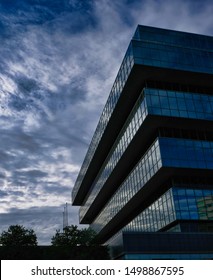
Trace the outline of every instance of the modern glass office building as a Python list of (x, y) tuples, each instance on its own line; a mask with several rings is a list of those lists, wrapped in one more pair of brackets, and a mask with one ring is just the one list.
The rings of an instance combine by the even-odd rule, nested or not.
[(72, 195), (73, 205), (80, 205), (80, 223), (87, 224), (96, 231), (99, 242), (110, 246), (114, 258), (127, 259), (213, 259), (213, 37), (144, 26), (138, 26), (128, 48), (101, 116), (73, 190)]

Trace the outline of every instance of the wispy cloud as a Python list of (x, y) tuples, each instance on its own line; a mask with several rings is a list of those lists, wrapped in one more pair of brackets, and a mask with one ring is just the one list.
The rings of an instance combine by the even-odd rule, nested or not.
[[(8, 1), (0, 2), (0, 36), (1, 40), (0, 51), (1, 58), (0, 65), (0, 170), (0, 231), (5, 229), (11, 224), (18, 223), (33, 227), (39, 234), (39, 243), (49, 243), (54, 230), (62, 226), (62, 214), (63, 206), (66, 202), (70, 202), (71, 190), (73, 186), (91, 138), (129, 42), (138, 23), (201, 33), (211, 34), (213, 23), (212, 15), (213, 5), (211, 1), (162, 1), (158, 0), (130, 1), (116, 1), (102, 0), (92, 1), (58, 0), (48, 1), (30, 0)], [(70, 223), (78, 223), (77, 207), (69, 207)]]

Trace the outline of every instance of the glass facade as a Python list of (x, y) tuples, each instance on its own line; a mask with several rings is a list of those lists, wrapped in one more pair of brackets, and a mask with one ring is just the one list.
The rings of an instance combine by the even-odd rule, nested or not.
[(181, 33), (174, 32), (170, 31), (170, 34), (161, 30), (162, 34), (159, 34), (159, 29), (156, 34), (155, 31), (145, 27), (142, 32), (139, 27), (129, 46), (118, 73), (106, 104), (104, 108), (97, 127), (84, 160), (73, 191), (72, 194), (74, 199), (78, 191), (99, 143), (117, 103), (125, 84), (134, 64), (164, 67), (183, 70), (213, 73), (213, 65), (212, 38), (210, 37), (201, 36), (188, 38), (187, 33), (185, 36)]
[(172, 190), (175, 208), (176, 216), (177, 219), (198, 220), (213, 220), (213, 189), (204, 189), (178, 188), (176, 187), (172, 189)]
[(158, 199), (143, 211), (124, 228), (125, 231), (134, 231), (153, 232), (158, 231), (176, 220), (176, 212), (173, 197), (172, 189), (170, 189), (165, 193)]
[(140, 26), (140, 24), (137, 28), (133, 37), (134, 40), (145, 41), (157, 42), (163, 44), (167, 44), (181, 47), (185, 48), (189, 48), (196, 49), (212, 51), (213, 47), (213, 37), (197, 34), (193, 34), (185, 32), (181, 32), (172, 30), (167, 30), (159, 28), (152, 27), (146, 26)]
[[(134, 197), (155, 174), (159, 169), (163, 167), (189, 168), (194, 168), (198, 169), (202, 168), (209, 169), (213, 169), (213, 142), (193, 140), (183, 139), (167, 138), (159, 137), (145, 154), (131, 173), (115, 193), (92, 224), (92, 228), (98, 232), (105, 226), (106, 226), (111, 219), (115, 217), (118, 212)], [(175, 219), (174, 212), (173, 202), (171, 198), (171, 193), (168, 192), (157, 201), (155, 205), (151, 205), (145, 210), (147, 222), (133, 222), (134, 226), (131, 228), (139, 228), (143, 230), (159, 229), (171, 222)], [(157, 216), (153, 215), (155, 209), (162, 209), (163, 215), (161, 215), (159, 210)], [(162, 202), (167, 201), (167, 203), (160, 205)]]
[(97, 232), (101, 230), (126, 204), (151, 178), (162, 166), (160, 154), (159, 143), (157, 139), (150, 148), (145, 154), (131, 173), (113, 196), (92, 224), (92, 228)]
[(165, 90), (159, 89), (160, 90), (147, 88), (145, 90), (146, 101), (148, 109), (149, 114), (159, 115), (173, 117), (180, 117), (194, 119), (209, 120), (213, 120), (213, 95), (209, 95), (196, 93)]
[(74, 200), (78, 192), (84, 177), (87, 171), (93, 157), (100, 141), (109, 121), (110, 118), (114, 110), (117, 103), (126, 81), (130, 73), (134, 63), (133, 59), (133, 55), (131, 46), (130, 45), (123, 60), (120, 68), (114, 83), (108, 99), (106, 104), (104, 108), (98, 124), (92, 139), (86, 155), (80, 171), (75, 184), (72, 194), (73, 200)]
[(186, 139), (164, 138), (160, 138), (161, 153), (163, 165), (166, 166), (184, 168), (211, 169), (213, 169), (213, 142), (206, 141), (192, 140)]
[(213, 41), (212, 37), (209, 37), (196, 34), (192, 34), (181, 32), (177, 32), (169, 30), (158, 29), (147, 27), (139, 27), (136, 31), (132, 41), (134, 58), (136, 63), (153, 66), (159, 67), (163, 67), (173, 69), (179, 69), (189, 71), (195, 71), (205, 73), (213, 73)]
[(161, 44), (158, 42), (132, 41), (135, 63), (152, 66), (168, 68), (172, 69), (192, 71), (209, 73), (213, 73), (213, 55), (212, 50), (206, 51), (208, 50), (203, 50), (191, 48), (182, 48), (179, 46)]
[[(202, 119), (213, 120), (213, 96), (195, 93), (187, 93), (175, 91), (151, 89), (149, 88), (144, 88), (137, 102), (114, 144), (91, 188), (91, 192), (88, 192), (88, 196), (80, 210), (80, 221), (88, 210), (114, 169), (121, 157), (124, 153), (148, 114), (153, 115), (169, 116), (183, 118)], [(209, 167), (212, 163), (208, 162), (206, 166)], [(207, 153), (210, 161), (211, 154)], [(204, 145), (207, 145), (206, 141)], [(166, 147), (167, 143), (164, 144)], [(171, 146), (177, 145), (175, 144)]]
[[(186, 189), (184, 188), (172, 187), (158, 199), (143, 211), (124, 228), (125, 231), (136, 231), (153, 232), (161, 230), (170, 224), (177, 220), (180, 222), (180, 220), (192, 220), (196, 221), (199, 220), (208, 221), (213, 220), (213, 190), (209, 189), (202, 189), (192, 188)], [(171, 230), (176, 232), (183, 231), (179, 225)], [(197, 230), (197, 226), (196, 226), (190, 231)], [(213, 232), (213, 222), (211, 226)], [(165, 231), (171, 231), (170, 228)]]
[(144, 100), (144, 96), (143, 91), (131, 113), (129, 117), (123, 127), (112, 148), (110, 152), (92, 185), (91, 190), (88, 194), (87, 198), (84, 203), (84, 204), (80, 209), (80, 221), (83, 217), (93, 202), (109, 177), (118, 162), (127, 148), (134, 136), (137, 132), (147, 115), (147, 110), (146, 101)]
[[(81, 168), (72, 193), (73, 205), (81, 205), (79, 213), (81, 223), (88, 222), (97, 233), (97, 239), (101, 243), (121, 248), (127, 253), (121, 258), (130, 259), (162, 258), (166, 256), (181, 258), (213, 258), (213, 226), (213, 97), (213, 37), (143, 26), (138, 26), (122, 63)], [(164, 247), (159, 248), (159, 252), (154, 252), (154, 246), (147, 256), (144, 250), (149, 238), (160, 245), (162, 240)], [(143, 234), (157, 233), (151, 237)], [(167, 236), (171, 242), (167, 245)], [(175, 243), (177, 237), (179, 244)], [(180, 249), (181, 253), (175, 253)]]

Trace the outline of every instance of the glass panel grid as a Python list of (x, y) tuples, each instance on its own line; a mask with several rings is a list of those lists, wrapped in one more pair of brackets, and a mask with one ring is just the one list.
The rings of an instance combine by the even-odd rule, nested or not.
[(73, 198), (75, 198), (82, 183), (84, 177), (86, 173), (97, 148), (103, 134), (114, 109), (117, 103), (125, 83), (132, 68), (134, 64), (131, 42), (127, 51), (120, 68), (117, 76), (114, 83), (108, 99), (106, 104), (104, 108), (98, 124), (92, 139), (89, 147), (78, 176), (72, 193)]
[(142, 92), (131, 113), (129, 117), (124, 125), (113, 146), (108, 156), (102, 166), (91, 188), (91, 190), (88, 194), (83, 206), (81, 207), (79, 212), (80, 216), (80, 220), (82, 219), (95, 199), (97, 195), (109, 177), (118, 162), (130, 143), (136, 133), (142, 124), (147, 115), (146, 103), (143, 92)]
[(158, 231), (162, 228), (174, 221), (176, 218), (173, 200), (172, 191), (170, 188), (169, 190), (147, 208), (143, 211), (127, 225), (123, 228), (124, 231), (128, 231), (153, 232)]
[[(150, 148), (145, 154), (130, 174), (108, 202), (104, 208), (101, 212), (96, 218), (93, 223), (92, 226), (96, 231), (100, 231), (126, 204), (130, 200), (146, 183), (161, 167), (161, 160), (159, 147), (158, 138)], [(149, 164), (148, 159), (150, 157), (152, 157), (152, 164)]]
[[(79, 189), (86, 172), (109, 120), (118, 100), (128, 76), (132, 68), (134, 63), (162, 67), (184, 70), (213, 73), (213, 37), (167, 30), (143, 26), (138, 26), (138, 27), (127, 51), (111, 91), (110, 95), (106, 104), (88, 150), (73, 191), (73, 197), (75, 197)], [(195, 105), (192, 101), (185, 104), (183, 103), (179, 105), (178, 103), (174, 104), (172, 100), (170, 100), (168, 109), (168, 103), (165, 103), (161, 113), (170, 114), (172, 109), (175, 116), (187, 117), (194, 115), (198, 118), (212, 118), (212, 108), (205, 108), (199, 107), (195, 107), (200, 104), (196, 101)], [(183, 110), (179, 110), (175, 106), (178, 104)], [(189, 108), (192, 108), (192, 112), (190, 112)], [(160, 108), (156, 107), (155, 111)]]
[(154, 28), (152, 27), (139, 25), (137, 28), (133, 37), (134, 40), (145, 41), (157, 42), (162, 44), (179, 46), (182, 47), (186, 47), (196, 49), (203, 49), (207, 50), (212, 51), (213, 47), (213, 38), (210, 36), (203, 35), (197, 34), (191, 34), (191, 33), (175, 31), (171, 30), (167, 30), (159, 28)]
[(203, 190), (195, 188), (196, 189), (186, 189), (186, 192), (183, 193), (184, 189), (176, 187), (174, 187), (173, 190), (174, 200), (175, 210), (179, 219), (194, 220), (213, 220), (213, 190)]
[(183, 139), (171, 138), (166, 138), (160, 137), (159, 140), (161, 153), (162, 161), (163, 166), (175, 167), (188, 168), (209, 169), (213, 169), (213, 142), (198, 140)]
[[(135, 59), (135, 63), (152, 66), (184, 70), (196, 72), (201, 72), (212, 73), (213, 69), (213, 62), (212, 64), (213, 54), (212, 49), (203, 46), (199, 46), (193, 47), (189, 44), (184, 44), (180, 41), (178, 41), (179, 44), (174, 43), (166, 41), (156, 40), (156, 34), (152, 36), (154, 37), (146, 40), (144, 34), (140, 40), (132, 40), (133, 47), (133, 51)], [(166, 38), (171, 40), (170, 36)]]
[(146, 88), (144, 91), (145, 96), (146, 96), (148, 111), (150, 114), (167, 116), (174, 117), (179, 117), (195, 119), (213, 120), (213, 106), (210, 105), (213, 104), (213, 95), (210, 95), (194, 93), (176, 91), (166, 90), (159, 90), (150, 88)]

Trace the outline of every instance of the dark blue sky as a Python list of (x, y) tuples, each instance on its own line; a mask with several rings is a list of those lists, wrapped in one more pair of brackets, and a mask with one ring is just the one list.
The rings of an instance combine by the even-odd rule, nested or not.
[[(141, 24), (205, 34), (213, 35), (213, 1), (152, 0), (122, 1), (99, 0), (95, 1), (59, 0), (2, 0), (0, 6), (0, 127), (0, 232), (12, 224), (21, 224), (27, 227), (32, 227), (38, 235), (40, 244), (48, 244), (55, 230), (62, 227), (62, 211), (66, 202), (70, 203), (71, 191), (100, 115), (130, 40), (134, 33), (137, 24)], [(69, 223), (78, 223), (77, 208), (69, 206)]]

